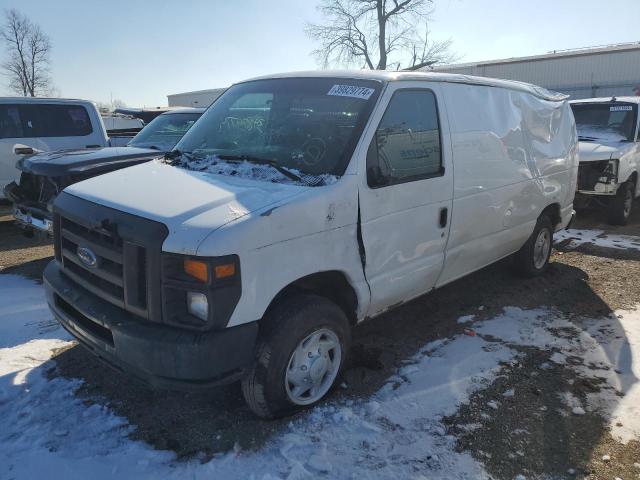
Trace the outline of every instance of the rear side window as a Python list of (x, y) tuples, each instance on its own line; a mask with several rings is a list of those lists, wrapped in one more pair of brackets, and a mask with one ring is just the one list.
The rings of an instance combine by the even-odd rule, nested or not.
[(45, 137), (58, 137), (83, 136), (91, 134), (93, 130), (87, 110), (82, 105), (61, 105), (52, 104), (50, 105), (37, 105), (37, 113), (40, 117), (40, 124), (42, 133), (38, 136)]
[(0, 104), (0, 138), (23, 138), (24, 134), (20, 112), (17, 105), (12, 105)]
[(83, 136), (91, 134), (93, 130), (87, 110), (82, 105), (40, 104), (18, 104), (14, 105), (6, 104), (0, 104), (0, 138), (62, 137)]
[(377, 129), (367, 155), (367, 173), (369, 187), (380, 187), (443, 175), (441, 156), (440, 131), (435, 94), (429, 90), (399, 90), (393, 96)]

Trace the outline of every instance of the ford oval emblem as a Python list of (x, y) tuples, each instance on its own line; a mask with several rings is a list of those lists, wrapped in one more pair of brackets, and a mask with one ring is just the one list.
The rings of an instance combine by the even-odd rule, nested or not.
[(95, 268), (98, 263), (98, 259), (95, 253), (91, 249), (84, 247), (79, 246), (76, 251), (78, 257), (82, 264), (89, 268)]

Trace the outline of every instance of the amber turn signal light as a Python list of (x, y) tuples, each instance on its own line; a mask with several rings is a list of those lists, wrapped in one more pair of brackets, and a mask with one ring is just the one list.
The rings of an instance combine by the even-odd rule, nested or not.
[(189, 259), (184, 259), (184, 271), (189, 275), (205, 283), (209, 282), (208, 281), (208, 272), (207, 263), (201, 261)]
[(235, 264), (232, 263), (228, 264), (219, 265), (215, 266), (215, 275), (216, 279), (228, 278), (234, 276), (236, 271), (235, 268)]

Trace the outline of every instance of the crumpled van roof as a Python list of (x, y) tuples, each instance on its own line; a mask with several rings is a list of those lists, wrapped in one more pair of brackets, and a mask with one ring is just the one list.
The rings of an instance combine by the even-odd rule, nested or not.
[(403, 71), (357, 70), (323, 70), (321, 71), (304, 71), (274, 74), (252, 78), (239, 83), (257, 80), (283, 78), (311, 78), (315, 77), (348, 78), (366, 80), (375, 80), (383, 82), (402, 81), (423, 81), (455, 83), (505, 88), (526, 92), (544, 100), (555, 101), (565, 101), (570, 96), (557, 92), (551, 91), (539, 86), (523, 82), (485, 77), (456, 74), (429, 72)]
[(616, 96), (614, 97), (611, 96), (607, 97), (603, 97), (573, 100), (569, 103), (575, 104), (582, 103), (615, 103), (619, 102), (626, 103), (635, 103), (640, 104), (640, 96)]

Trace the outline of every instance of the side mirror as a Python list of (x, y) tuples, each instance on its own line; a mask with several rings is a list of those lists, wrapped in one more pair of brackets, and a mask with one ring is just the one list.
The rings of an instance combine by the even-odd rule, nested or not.
[(20, 144), (15, 144), (13, 150), (16, 155), (31, 155), (37, 152), (34, 150), (34, 148), (24, 145)]

